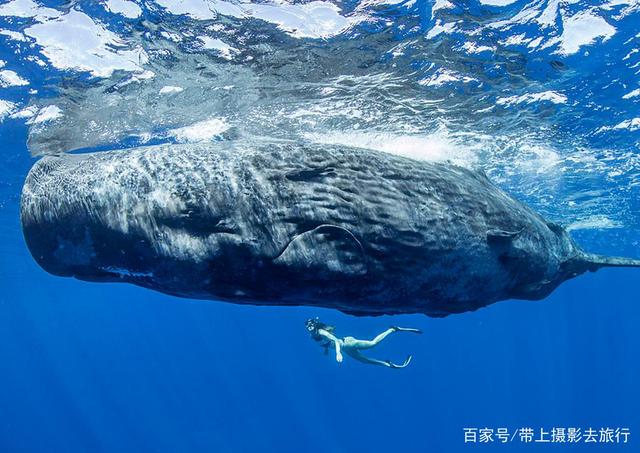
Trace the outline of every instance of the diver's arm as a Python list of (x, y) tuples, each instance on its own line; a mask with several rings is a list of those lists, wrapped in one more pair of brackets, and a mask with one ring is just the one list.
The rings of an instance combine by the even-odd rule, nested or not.
[(343, 362), (343, 357), (341, 351), (341, 345), (342, 341), (331, 333), (326, 330), (322, 329), (318, 329), (318, 334), (332, 342), (333, 342), (336, 352), (336, 358), (337, 362)]
[(341, 341), (339, 340), (335, 341), (334, 342), (336, 353), (336, 361), (340, 363), (343, 361), (343, 357), (341, 351)]

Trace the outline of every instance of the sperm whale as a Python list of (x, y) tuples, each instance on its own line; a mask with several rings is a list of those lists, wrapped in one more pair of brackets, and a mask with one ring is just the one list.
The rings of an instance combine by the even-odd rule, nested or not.
[(115, 151), (45, 157), (36, 162), (26, 178), (21, 197), (21, 221), (26, 244), (37, 263), (49, 273), (91, 281), (126, 282), (181, 297), (267, 305), (304, 305), (330, 307), (355, 315), (421, 313), (436, 317), (473, 310), (506, 299), (542, 300), (561, 283), (585, 272), (609, 266), (640, 266), (640, 260), (599, 256), (582, 251), (563, 228), (548, 221), (492, 184), (484, 174), (443, 162), (425, 162), (373, 151), (344, 147), (283, 142), (263, 143), (168, 144)]

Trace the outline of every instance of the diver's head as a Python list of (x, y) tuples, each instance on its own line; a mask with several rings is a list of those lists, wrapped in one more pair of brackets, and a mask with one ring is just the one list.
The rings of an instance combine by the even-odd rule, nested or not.
[(305, 323), (306, 329), (307, 327), (308, 332), (313, 333), (320, 329), (323, 323), (320, 322), (318, 317), (314, 318), (312, 318), (308, 319)]
[(305, 323), (305, 326), (309, 333), (313, 335), (317, 333), (319, 329), (322, 329), (331, 332), (336, 328), (326, 324), (320, 321), (318, 317), (308, 319)]

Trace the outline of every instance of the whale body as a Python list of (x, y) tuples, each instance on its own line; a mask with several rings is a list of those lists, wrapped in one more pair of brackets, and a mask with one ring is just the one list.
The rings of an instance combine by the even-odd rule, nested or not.
[(447, 163), (418, 161), (375, 151), (343, 147), (282, 142), (242, 144), (232, 143), (161, 145), (114, 151), (44, 157), (35, 163), (24, 184), (21, 202), (21, 223), (28, 248), (39, 265), (52, 274), (92, 281), (127, 282), (176, 296), (265, 305), (308, 305), (334, 308), (355, 315), (421, 313), (437, 317), (473, 310), (504, 299), (541, 300), (567, 279), (606, 266), (640, 266), (639, 260), (598, 256), (581, 251), (563, 228), (548, 221), (492, 184), (484, 174)]

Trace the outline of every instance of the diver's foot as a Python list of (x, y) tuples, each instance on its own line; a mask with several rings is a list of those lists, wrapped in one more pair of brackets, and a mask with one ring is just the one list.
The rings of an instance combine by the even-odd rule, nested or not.
[(405, 367), (408, 366), (412, 359), (412, 356), (408, 356), (407, 358), (402, 365), (392, 363), (391, 361), (386, 361), (387, 365), (391, 368), (396, 369), (400, 369)]
[(419, 334), (420, 334), (424, 333), (419, 329), (413, 328), (407, 328), (395, 326), (393, 326), (390, 328), (397, 332), (400, 331), (407, 332), (411, 332)]

